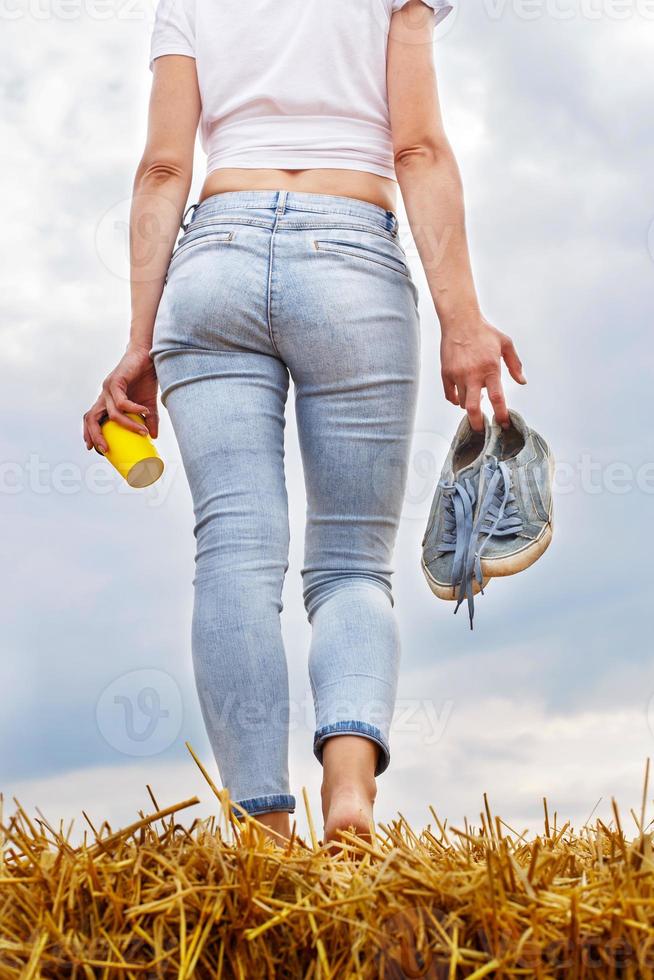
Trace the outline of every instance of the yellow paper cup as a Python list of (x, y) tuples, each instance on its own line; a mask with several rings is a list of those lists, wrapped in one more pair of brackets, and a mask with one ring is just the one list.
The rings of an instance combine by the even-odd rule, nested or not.
[[(111, 419), (101, 422), (102, 431), (109, 450), (103, 455), (125, 479), (129, 485), (135, 488), (144, 488), (154, 483), (162, 474), (164, 465), (151, 438), (127, 429)], [(143, 425), (144, 420), (141, 416), (133, 413), (126, 413), (128, 417)]]

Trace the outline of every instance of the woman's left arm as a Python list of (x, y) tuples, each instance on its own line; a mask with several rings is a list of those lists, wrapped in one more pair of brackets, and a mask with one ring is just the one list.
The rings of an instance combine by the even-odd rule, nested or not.
[[(194, 146), (201, 109), (201, 104), (194, 58), (183, 55), (167, 55), (154, 59), (146, 145), (135, 175), (130, 215), (130, 273), (131, 321), (127, 348), (119, 363), (105, 378), (100, 395), (84, 417), (84, 439), (88, 450), (94, 447), (105, 453), (107, 448), (99, 422), (105, 411), (111, 418), (132, 431), (147, 431), (155, 438), (158, 432), (157, 381), (150, 355), (154, 324), (168, 268), (192, 182)], [(127, 411), (146, 415), (147, 430), (127, 416)]]
[(473, 429), (482, 430), (481, 399), (482, 389), (486, 387), (498, 422), (506, 426), (509, 420), (501, 379), (501, 360), (505, 361), (512, 378), (522, 384), (526, 383), (521, 364), (511, 339), (489, 323), (482, 315), (474, 284), (466, 235), (462, 186), (458, 166), (444, 130), (439, 102), (433, 55), (433, 12), (419, 0), (411, 0), (405, 7), (393, 14), (388, 42), (387, 81), (396, 173), (415, 242), (424, 268), (441, 326), (441, 375), (446, 399), (466, 409)]

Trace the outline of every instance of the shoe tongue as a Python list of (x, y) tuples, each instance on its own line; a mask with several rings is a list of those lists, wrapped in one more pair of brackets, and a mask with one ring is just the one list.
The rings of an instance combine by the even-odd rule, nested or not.
[(480, 466), (480, 457), (478, 457), (470, 463), (460, 468), (454, 472), (454, 480), (460, 482), (466, 478), (473, 478), (479, 470)]

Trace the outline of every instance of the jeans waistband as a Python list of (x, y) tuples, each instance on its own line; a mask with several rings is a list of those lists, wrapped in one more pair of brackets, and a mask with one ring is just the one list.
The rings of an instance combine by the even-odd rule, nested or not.
[(334, 215), (339, 214), (360, 218), (378, 225), (390, 233), (396, 233), (398, 228), (398, 218), (394, 212), (372, 203), (354, 198), (325, 194), (294, 192), (283, 190), (252, 190), (245, 191), (222, 192), (210, 196), (200, 203), (191, 205), (186, 211), (182, 220), (182, 227), (185, 231), (191, 223), (228, 210), (253, 209), (270, 212), (271, 218), (298, 213)]

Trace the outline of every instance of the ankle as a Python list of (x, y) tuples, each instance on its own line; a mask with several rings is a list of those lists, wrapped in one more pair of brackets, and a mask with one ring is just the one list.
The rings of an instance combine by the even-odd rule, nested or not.
[(257, 815), (255, 819), (264, 827), (265, 832), (272, 831), (267, 835), (277, 840), (281, 837), (288, 839), (290, 836), (290, 817), (288, 811), (271, 811)]
[(321, 790), (321, 798), (323, 817), (327, 819), (331, 811), (340, 809), (344, 806), (348, 808), (361, 808), (372, 810), (377, 794), (377, 787), (374, 777), (367, 775), (356, 777), (349, 775), (339, 775), (336, 779), (324, 781)]
[(377, 793), (376, 779), (368, 773), (363, 774), (347, 773), (340, 773), (333, 776), (325, 776), (321, 788), (321, 796), (323, 801), (328, 801), (330, 797), (349, 795), (355, 795), (374, 803)]
[(353, 735), (346, 734), (328, 739), (323, 750), (323, 779), (321, 795), (324, 811), (330, 807), (333, 799), (346, 797), (373, 804), (377, 791), (375, 777), (379, 747), (371, 740)]

